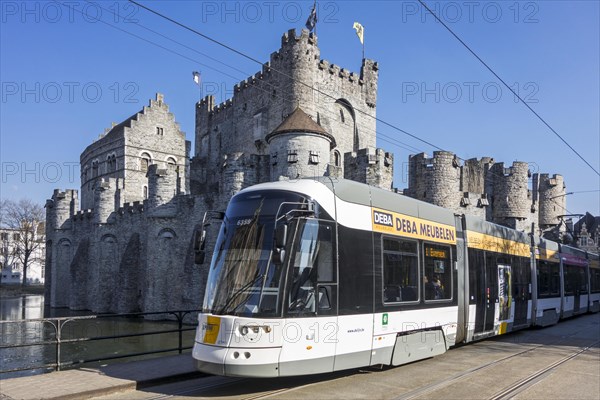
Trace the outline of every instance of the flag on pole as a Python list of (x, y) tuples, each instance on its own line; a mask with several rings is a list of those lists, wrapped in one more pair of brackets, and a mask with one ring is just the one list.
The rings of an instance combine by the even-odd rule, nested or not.
[(201, 79), (200, 73), (196, 71), (194, 71), (193, 74), (193, 78), (194, 82), (198, 85), (200, 85)]
[(356, 31), (356, 33), (362, 45), (363, 44), (364, 46), (364, 29), (362, 25), (358, 22), (354, 22), (353, 27)]
[(305, 25), (306, 27), (309, 31), (313, 31), (315, 29), (317, 21), (316, 2), (316, 0), (314, 1), (313, 7), (309, 15)]

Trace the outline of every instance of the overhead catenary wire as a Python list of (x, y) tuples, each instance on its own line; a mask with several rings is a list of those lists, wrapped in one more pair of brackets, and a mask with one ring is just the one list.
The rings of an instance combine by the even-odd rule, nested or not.
[[(104, 21), (99, 21), (122, 32), (142, 40), (179, 56), (190, 61), (197, 63), (233, 79), (240, 79), (237, 77), (233, 76), (215, 68), (209, 66), (187, 56), (135, 34), (122, 29)], [(128, 1), (145, 9), (193, 32), (236, 53), (241, 55), (248, 59), (261, 65), (265, 64), (231, 47), (209, 37), (153, 10), (140, 4), (133, 0)], [(433, 147), (443, 151), (440, 147), (428, 142), (413, 135), (387, 122), (373, 116), (362, 110), (355, 108), (355, 110), (382, 123)], [(373, 131), (378, 135), (382, 136), (381, 140), (408, 151), (415, 149), (418, 151), (423, 151), (415, 147), (401, 142), (396, 139), (376, 131)], [(188, 46), (157, 32), (138, 23), (137, 25), (164, 38), (202, 55), (204, 54)], [(297, 82), (331, 99), (336, 100), (334, 97), (315, 88), (304, 82), (296, 80)], [(245, 72), (219, 60), (209, 57), (214, 61), (245, 74)], [(295, 80), (294, 78), (286, 74), (271, 67), (268, 68), (291, 79)], [(249, 84), (266, 93), (269, 93), (257, 85), (253, 85)], [(487, 171), (492, 174), (499, 177), (502, 175)], [(456, 156), (457, 160), (462, 158)], [(280, 96), (284, 100), (287, 98)], [(63, 4), (57, 1), (61, 6)], [(407, 148), (406, 146), (413, 148), (411, 149)]]
[[(262, 66), (266, 66), (266, 64), (257, 59), (238, 50), (201, 32), (169, 17), (142, 4), (134, 0), (128, 0), (129, 2), (138, 6), (158, 16), (183, 28), (233, 52), (245, 58)], [(406, 131), (392, 124), (377, 117), (372, 116), (367, 112), (361, 109), (354, 107), (354, 110), (375, 120), (385, 125), (425, 144), (441, 151), (445, 150), (432, 143)], [(295, 81), (304, 86), (322, 95), (334, 100), (338, 100), (336, 98), (305, 82), (298, 80), (286, 73), (269, 66), (269, 69), (277, 73)]]
[(598, 175), (600, 176), (600, 172), (595, 168), (573, 147), (540, 115), (511, 88), (488, 64), (468, 45), (445, 23), (431, 10), (423, 0), (418, 0), (421, 5), (440, 23), (482, 64), (484, 65), (486, 69), (494, 75), (505, 87), (509, 89), (518, 100), (524, 105), (548, 128), (570, 149), (587, 165)]
[[(242, 80), (243, 78), (229, 74), (221, 70), (204, 63), (150, 40), (116, 26), (103, 20), (99, 19), (100, 22), (126, 34), (158, 47), (171, 53), (198, 64), (211, 70), (235, 80)], [(193, 51), (214, 61), (222, 65), (244, 74), (246, 76), (250, 75), (248, 73), (210, 56), (182, 43), (137, 22), (136, 25), (148, 31), (158, 35), (189, 50)], [(418, 152), (423, 152), (423, 150), (377, 131), (373, 129), (373, 133), (384, 138), (388, 138), (387, 142), (409, 152), (417, 151)], [(114, 17), (126, 19), (127, 17), (119, 14), (109, 9), (105, 8), (100, 5), (95, 6), (113, 15)], [(248, 85), (254, 87), (259, 90), (272, 96), (272, 93), (262, 88), (258, 85), (248, 82)], [(286, 97), (277, 93), (275, 96), (288, 101), (292, 100), (291, 97)], [(73, 10), (83, 15), (83, 11), (73, 7)], [(58, 0), (53, 0), (59, 4), (68, 7), (68, 4), (59, 2)], [(263, 82), (267, 85), (273, 87), (273, 85), (266, 82)], [(332, 117), (333, 113), (329, 112)]]
[[(150, 8), (134, 0), (127, 0), (131, 3), (143, 9), (180, 27), (204, 38), (209, 41), (225, 48), (247, 59), (264, 67), (268, 65), (251, 56), (205, 34), (157, 11)], [(359, 108), (353, 107), (357, 112), (371, 118), (380, 123), (404, 134), (440, 151), (448, 151), (432, 143), (396, 126), (393, 124), (374, 116)], [(270, 70), (294, 81), (322, 95), (335, 101), (336, 98), (307, 83), (297, 79), (284, 72), (270, 66), (267, 66)], [(465, 161), (466, 159), (460, 157), (454, 152), (457, 159)], [(502, 175), (489, 171), (494, 176), (500, 177)], [(392, 140), (398, 140), (393, 139), (386, 135), (381, 135)], [(398, 146), (406, 150), (410, 150), (402, 146)]]

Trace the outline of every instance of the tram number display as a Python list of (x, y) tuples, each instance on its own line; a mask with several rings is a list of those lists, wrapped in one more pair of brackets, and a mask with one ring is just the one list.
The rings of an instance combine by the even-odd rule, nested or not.
[(436, 258), (440, 258), (445, 259), (447, 256), (447, 254), (445, 250), (435, 249), (428, 247), (426, 247), (426, 256)]

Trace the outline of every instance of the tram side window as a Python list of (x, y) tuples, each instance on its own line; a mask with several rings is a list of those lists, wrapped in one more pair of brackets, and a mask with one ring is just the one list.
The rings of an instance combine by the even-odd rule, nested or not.
[(588, 289), (586, 273), (586, 270), (583, 268), (578, 268), (578, 272), (579, 276), (578, 280), (579, 282), (579, 289), (580, 293), (587, 293)]
[(389, 238), (383, 238), (383, 269), (384, 291), (384, 303), (417, 301), (419, 299), (418, 286), (418, 266), (417, 243), (415, 242)]
[(580, 281), (579, 268), (574, 266), (565, 265), (564, 269), (565, 273), (565, 283), (564, 281), (565, 289), (565, 295), (574, 295), (576, 291), (580, 291), (580, 284), (579, 279)]
[(555, 297), (559, 296), (560, 294), (559, 265), (550, 263), (546, 261), (539, 261), (538, 272), (538, 295), (540, 298)]
[(590, 271), (590, 279), (591, 287), (590, 289), (591, 293), (600, 293), (600, 269), (591, 268)]
[(452, 272), (450, 254), (450, 247), (446, 246), (429, 244), (423, 244), (424, 262), (424, 273), (423, 280), (424, 286), (425, 300), (443, 300), (452, 298)]

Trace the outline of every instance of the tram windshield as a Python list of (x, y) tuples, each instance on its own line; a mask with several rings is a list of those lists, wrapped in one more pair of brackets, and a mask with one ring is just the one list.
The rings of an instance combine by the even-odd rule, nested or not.
[(308, 200), (300, 195), (288, 192), (261, 191), (242, 194), (234, 197), (228, 207), (217, 239), (209, 273), (204, 302), (204, 312), (222, 315), (254, 316), (258, 315), (273, 316), (281, 313), (281, 304), (280, 297), (282, 293), (284, 276), (282, 263), (275, 263), (272, 259), (273, 237), (277, 213), (280, 216), (293, 209), (297, 209)]

